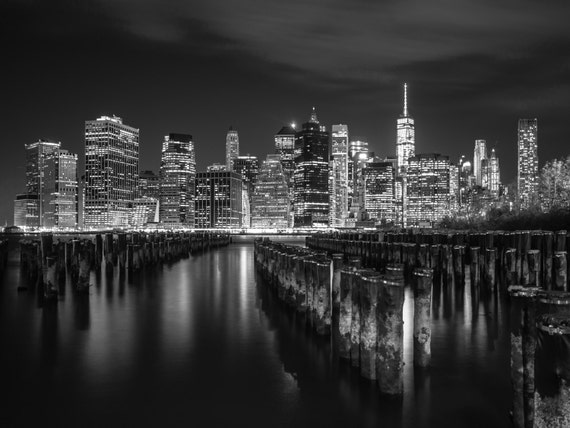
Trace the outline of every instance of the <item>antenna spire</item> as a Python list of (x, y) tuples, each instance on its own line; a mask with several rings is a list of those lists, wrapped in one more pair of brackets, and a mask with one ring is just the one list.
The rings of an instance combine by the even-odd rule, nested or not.
[(404, 117), (408, 117), (408, 113), (407, 98), (407, 83), (404, 83), (404, 102), (403, 115)]

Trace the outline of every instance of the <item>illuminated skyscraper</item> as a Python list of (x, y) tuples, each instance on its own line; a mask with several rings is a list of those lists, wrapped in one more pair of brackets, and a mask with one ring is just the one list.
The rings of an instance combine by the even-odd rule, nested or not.
[(296, 133), (295, 148), (294, 199), (295, 218), (294, 223), (295, 227), (327, 226), (329, 222), (329, 194), (328, 190), (329, 170), (329, 134), (324, 126), (320, 125), (313, 107), (310, 121), (303, 124), (302, 129)]
[(459, 205), (462, 206), (467, 203), (468, 194), (474, 180), (472, 173), (472, 165), (463, 154), (460, 158), (458, 165), (459, 171)]
[(77, 168), (77, 155), (70, 153), (66, 150), (59, 149), (44, 160), (43, 186), (43, 190), (40, 198), (42, 202), (42, 226), (51, 228), (55, 227), (62, 228), (74, 228), (78, 226), (78, 191)]
[(18, 194), (14, 203), (14, 226), (35, 227), (39, 227), (39, 211), (38, 194)]
[[(27, 194), (37, 195), (37, 210), (38, 218), (37, 222), (38, 226), (44, 226), (44, 211), (49, 201), (43, 196), (50, 193), (45, 190), (45, 166), (47, 158), (57, 157), (61, 144), (60, 142), (40, 139), (33, 143), (25, 145), (26, 153), (26, 190)], [(33, 223), (31, 219), (27, 221)]]
[(409, 159), (409, 166), (407, 172), (407, 179), (406, 220), (408, 226), (417, 227), (431, 227), (444, 218), (449, 212), (450, 178), (450, 166), (449, 157), (432, 153), (430, 154), (419, 154)]
[(194, 198), (196, 171), (195, 150), (191, 135), (174, 133), (164, 137), (160, 171), (160, 191), (159, 217), (161, 223), (184, 225), (191, 227), (194, 225)]
[(415, 130), (414, 119), (409, 116), (407, 100), (407, 85), (405, 82), (404, 87), (404, 103), (403, 112), (397, 120), (397, 154), (398, 172), (401, 173), (405, 172), (408, 164), (408, 159), (415, 155)]
[(538, 195), (538, 186), (539, 182), (538, 163), (537, 130), (537, 118), (532, 119), (519, 119), (518, 124), (518, 178), (517, 182), (518, 190), (518, 198), (519, 204), (522, 209), (527, 209), (535, 202)]
[(239, 136), (237, 130), (235, 130), (230, 126), (226, 136), (226, 167), (228, 171), (234, 171), (234, 161), (239, 155)]
[(252, 227), (257, 228), (287, 228), (289, 220), (289, 191), (280, 161), (279, 155), (267, 155), (267, 159), (263, 163), (260, 169), (252, 198)]
[(475, 141), (473, 164), (473, 174), (475, 177), (475, 184), (479, 186), (486, 187), (487, 177), (486, 178), (487, 168), (487, 153), (486, 140), (479, 139)]
[(242, 225), (242, 194), (243, 184), (241, 175), (234, 172), (226, 171), (213, 171), (209, 172), (200, 172), (196, 174), (195, 221), (195, 228), (240, 228)]
[(369, 218), (377, 222), (384, 223), (396, 222), (395, 199), (395, 184), (397, 159), (391, 159), (378, 162), (368, 162), (362, 170), (363, 190), (364, 208)]
[(283, 171), (289, 190), (290, 215), (289, 222), (289, 226), (293, 226), (293, 218), (294, 212), (293, 208), (294, 194), (294, 181), (295, 159), (295, 124), (290, 124), (292, 125), (283, 126), (274, 138), (275, 144), (275, 153), (279, 155)]
[(450, 194), (449, 205), (449, 209), (453, 211), (457, 211), (459, 204), (459, 198), (460, 194), (459, 189), (459, 166), (455, 164), (450, 162), (450, 177), (449, 190)]
[(500, 172), (499, 159), (496, 155), (495, 149), (493, 148), (490, 155), (488, 162), (488, 172), (489, 182), (488, 187), (490, 192), (494, 199), (497, 199), (499, 196), (500, 187), (501, 183), (500, 178)]
[(95, 120), (85, 121), (85, 169), (85, 194), (84, 221), (86, 227), (128, 227), (132, 212), (132, 205), (138, 189), (139, 159), (139, 130), (124, 124), (120, 117), (102, 116)]
[(362, 168), (369, 158), (368, 142), (360, 139), (356, 139), (349, 142), (349, 152), (347, 170), (348, 168), (348, 209), (354, 216), (354, 210), (358, 210), (361, 208), (359, 204), (359, 191), (362, 187), (361, 178)]
[(332, 154), (331, 197), (331, 225), (343, 227), (348, 213), (348, 147), (349, 139), (348, 126), (343, 124), (332, 125)]

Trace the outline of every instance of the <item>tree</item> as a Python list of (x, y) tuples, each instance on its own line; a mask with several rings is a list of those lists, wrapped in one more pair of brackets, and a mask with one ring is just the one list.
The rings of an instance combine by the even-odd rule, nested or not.
[(566, 208), (570, 208), (570, 156), (565, 159), (555, 159), (546, 163), (541, 171), (539, 191), (541, 206), (544, 211), (548, 212), (554, 209)]

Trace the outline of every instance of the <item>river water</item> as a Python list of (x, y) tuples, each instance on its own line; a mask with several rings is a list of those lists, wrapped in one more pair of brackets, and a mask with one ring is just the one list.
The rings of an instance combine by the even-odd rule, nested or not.
[(147, 426), (230, 427), (504, 427), (510, 425), (509, 330), (505, 301), (472, 299), (468, 286), (463, 297), (454, 295), (452, 288), (434, 289), (432, 335), (432, 365), (429, 371), (414, 371), (412, 360), (411, 332), (413, 312), (412, 294), (407, 286), (404, 310), (405, 330), (405, 394), (400, 400), (380, 396), (374, 384), (361, 379), (356, 371), (333, 356), (329, 341), (314, 337), (294, 315), (281, 307), (255, 272), (252, 243), (239, 243), (144, 272), (134, 277), (116, 275), (112, 278), (92, 274), (90, 295), (74, 295), (69, 286), (57, 304), (43, 305), (35, 291), (17, 292), (18, 285), (26, 283), (17, 263), (11, 263), (0, 284), (0, 354), (2, 399), (0, 403), (0, 427), (52, 426), (57, 427)]

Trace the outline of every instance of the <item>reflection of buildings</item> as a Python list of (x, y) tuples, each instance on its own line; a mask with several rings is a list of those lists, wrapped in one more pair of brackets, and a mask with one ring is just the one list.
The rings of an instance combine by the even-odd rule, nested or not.
[(172, 133), (164, 137), (160, 170), (160, 184), (159, 191), (160, 201), (159, 210), (161, 223), (170, 224), (186, 225), (190, 227), (194, 226), (194, 199), (196, 168), (194, 144), (191, 135)]
[(235, 130), (230, 126), (226, 136), (226, 167), (228, 171), (234, 171), (234, 161), (239, 155), (239, 138), (237, 130)]
[(86, 227), (128, 227), (133, 202), (137, 192), (137, 187), (139, 159), (139, 130), (124, 124), (122, 118), (103, 116), (97, 119), (85, 122), (85, 164), (86, 172), (84, 219)]
[(288, 228), (289, 206), (289, 194), (288, 188), (281, 164), (279, 155), (268, 155), (261, 167), (258, 176), (254, 192), (251, 199), (252, 215), (252, 227), (257, 228)]
[(314, 108), (309, 122), (303, 124), (302, 129), (296, 133), (295, 148), (294, 199), (294, 208), (295, 212), (294, 223), (295, 227), (327, 226), (329, 221), (329, 194), (328, 185), (329, 175), (328, 171), (329, 153), (329, 135), (324, 126), (320, 126)]
[(407, 222), (408, 226), (430, 227), (444, 218), (448, 213), (449, 208), (450, 180), (450, 166), (449, 157), (433, 153), (431, 154), (419, 154), (410, 158), (407, 171), (407, 203), (406, 208)]
[(331, 202), (330, 222), (331, 226), (345, 226), (345, 222), (348, 211), (348, 147), (349, 139), (348, 126), (343, 124), (332, 125), (331, 184), (330, 200)]
[(196, 174), (195, 213), (195, 228), (239, 228), (242, 224), (242, 182), (241, 175), (234, 172), (226, 171), (213, 171), (209, 172), (200, 172)]
[(395, 202), (395, 183), (397, 159), (391, 159), (393, 160), (375, 161), (366, 164), (362, 171), (363, 182), (364, 208), (370, 220), (381, 223), (393, 223), (396, 221)]
[(517, 180), (518, 194), (518, 199), (521, 209), (528, 209), (536, 200), (538, 193), (538, 185), (539, 181), (538, 172), (537, 131), (537, 118), (533, 119), (519, 119), (518, 124), (518, 176)]

